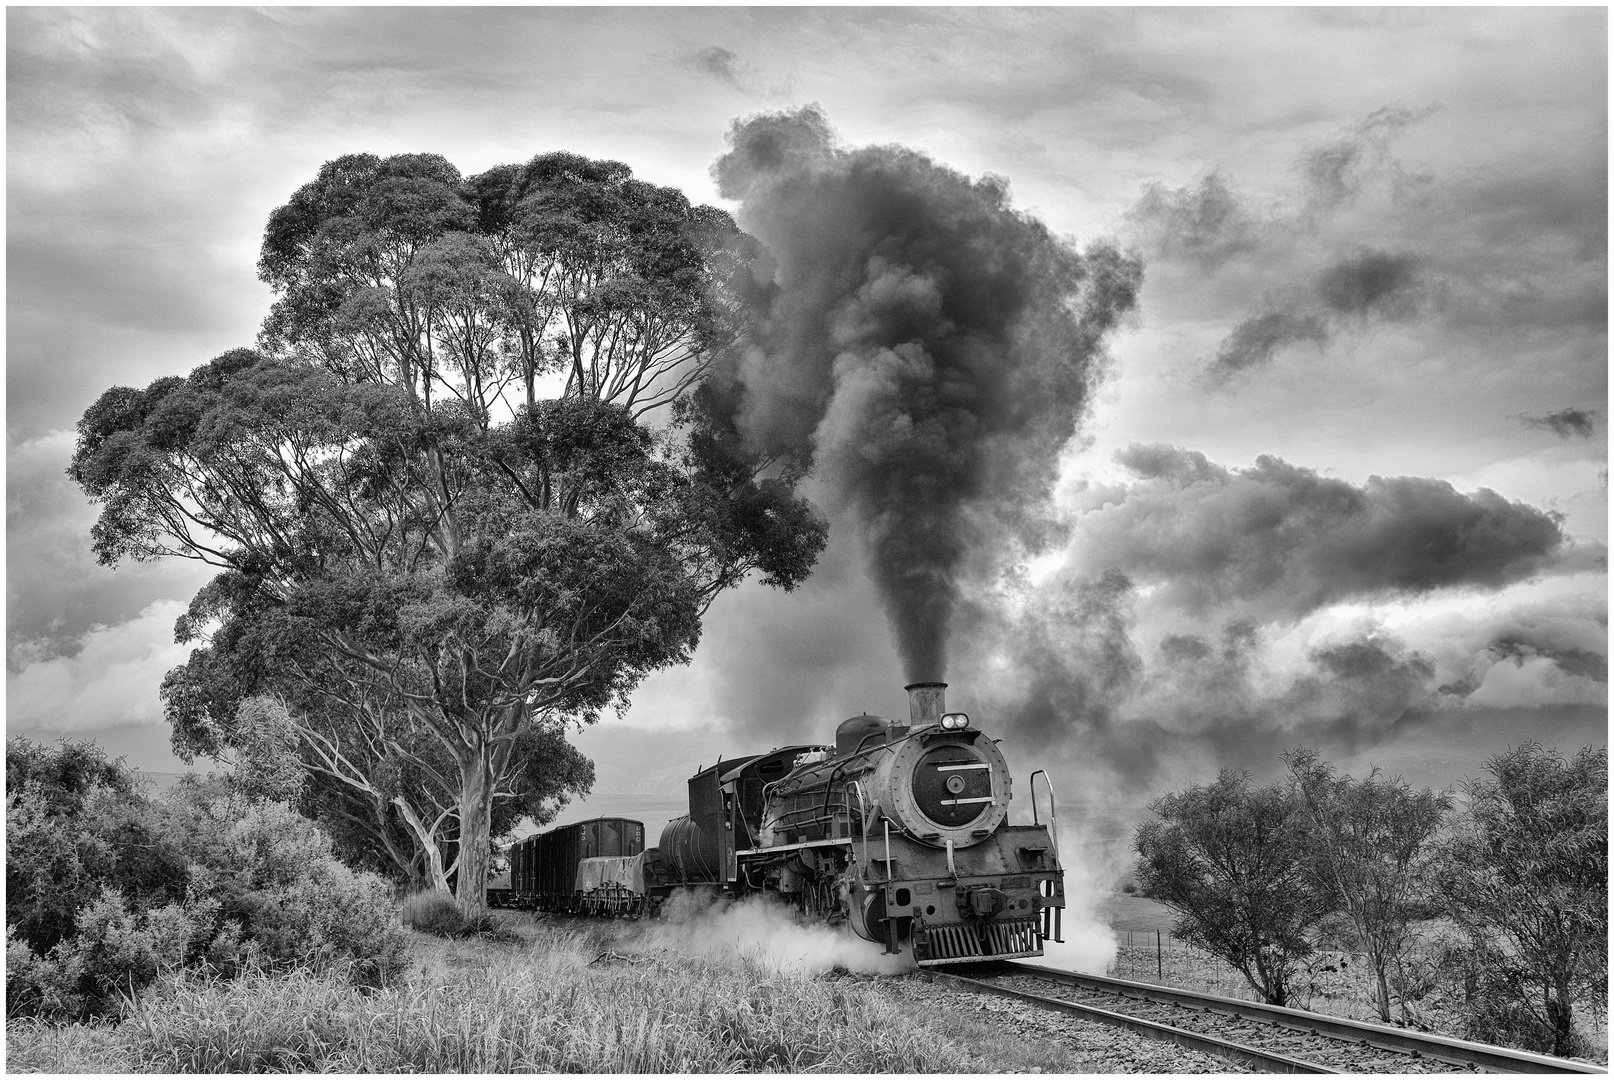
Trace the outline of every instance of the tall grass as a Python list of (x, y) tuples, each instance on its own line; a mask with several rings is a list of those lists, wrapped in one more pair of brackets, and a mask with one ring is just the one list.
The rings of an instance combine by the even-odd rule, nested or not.
[(57, 1023), (30, 1018), (7, 1021), (4, 1070), (9, 1074), (34, 1072), (54, 1074), (127, 1072), (134, 1068), (124, 1033), (117, 1026), (107, 1023)]
[(580, 937), (555, 934), (522, 951), (480, 942), (455, 943), (403, 986), (364, 993), (334, 977), (309, 974), (249, 975), (224, 983), (174, 977), (152, 988), (123, 1027), (137, 1068), (156, 1071), (512, 1072), (517, 1071), (616, 1073), (772, 1071), (885, 1072), (953, 1072), (972, 1064), (907, 1018), (881, 995), (853, 982), (816, 980), (763, 966), (752, 960), (718, 961), (676, 956), (623, 958), (598, 953)]

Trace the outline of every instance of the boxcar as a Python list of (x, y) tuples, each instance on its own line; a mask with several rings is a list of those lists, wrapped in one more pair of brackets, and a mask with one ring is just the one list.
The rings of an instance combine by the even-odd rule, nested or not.
[(588, 858), (636, 856), (644, 851), (644, 826), (642, 822), (625, 818), (602, 817), (557, 828), (525, 839), (512, 846), (510, 853), (510, 887), (518, 905), (552, 911), (575, 911), (580, 898), (577, 879), (579, 863)]

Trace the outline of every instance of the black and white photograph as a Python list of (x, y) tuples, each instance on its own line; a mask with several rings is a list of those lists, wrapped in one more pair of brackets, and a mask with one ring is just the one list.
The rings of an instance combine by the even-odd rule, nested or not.
[(883, 1073), (1606, 1072), (1608, 1059), (1608, 8), (1566, 7), (645, 6), (7, 8), (6, 1041), (7, 1072)]

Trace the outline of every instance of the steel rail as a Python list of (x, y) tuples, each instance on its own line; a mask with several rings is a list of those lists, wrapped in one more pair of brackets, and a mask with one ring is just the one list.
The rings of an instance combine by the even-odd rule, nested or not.
[(1154, 1039), (1205, 1053), (1266, 1072), (1283, 1073), (1330, 1074), (1342, 1071), (1327, 1066), (1143, 1019), (1109, 1011), (1098, 1007), (1027, 993), (960, 975), (925, 968), (925, 974), (930, 978), (956, 983), (970, 989), (1006, 997), (1133, 1031)]
[(1225, 1014), (1274, 1025), (1323, 1034), (1393, 1052), (1421, 1055), (1457, 1065), (1473, 1065), (1489, 1071), (1603, 1074), (1609, 1071), (1604, 1067), (1543, 1054), (1473, 1042), (1435, 1034), (1411, 1032), (1401, 1028), (1206, 993), (1199, 993), (1128, 980), (1058, 970), (1024, 962), (1003, 961), (1000, 966), (1021, 974), (1115, 994)]

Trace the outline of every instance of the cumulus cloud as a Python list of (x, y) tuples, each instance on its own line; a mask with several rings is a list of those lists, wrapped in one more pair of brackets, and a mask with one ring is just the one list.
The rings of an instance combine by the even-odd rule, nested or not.
[(173, 625), (187, 607), (180, 601), (162, 601), (149, 605), (137, 618), (116, 625), (97, 626), (84, 635), (80, 649), (74, 656), (56, 656), (27, 664), (7, 680), (7, 723), (19, 728), (50, 732), (81, 732), (130, 723), (155, 724), (163, 720), (158, 690), (166, 671), (186, 661), (190, 647), (173, 643)]
[(1217, 634), (1160, 632), (1169, 620), (1134, 581), (1113, 569), (1093, 579), (1067, 571), (1042, 584), (1010, 583), (970, 606), (971, 657), (966, 684), (1016, 743), (1062, 760), (1092, 783), (1119, 783), (1123, 790), (1156, 783), (1165, 775), (1233, 766), (1275, 754), (1284, 745), (1301, 741), (1345, 750), (1378, 740), (1431, 697), (1436, 671), (1432, 659), (1393, 636), (1369, 627), (1313, 641), (1293, 662), (1272, 650), (1269, 631), (1251, 619), (1228, 620)]
[(1501, 586), (1553, 565), (1568, 551), (1562, 529), (1554, 516), (1484, 489), (1464, 495), (1443, 480), (1415, 477), (1373, 477), (1360, 486), (1264, 455), (1248, 468), (1224, 468), (1193, 451), (1161, 445), (1134, 445), (1116, 456), (1139, 480), (1119, 489), (1093, 489), (1077, 522), (1079, 559), (1096, 571), (1112, 568), (1165, 589), (1171, 601), (1192, 612), (1221, 608), (1266, 618), (1296, 618), (1330, 602), (1366, 595), (1422, 592), (1457, 585)]
[[(1508, 709), (1526, 731), (1539, 711), (1606, 709), (1606, 661), (1601, 643), (1548, 650), (1487, 643), (1486, 635), (1530, 608), (1528, 598), (1516, 595), (1469, 614), (1458, 626), (1386, 628), (1385, 621), (1328, 607), (1295, 625), (1213, 615), (1184, 630), (1167, 607), (1123, 574), (1112, 571), (1096, 579), (1066, 573), (1035, 588), (1010, 587), (971, 606), (971, 658), (963, 681), (995, 728), (1042, 760), (1054, 759), (1095, 793), (1114, 799), (1211, 774), (1217, 767), (1270, 767), (1284, 747), (1304, 744), (1345, 757), (1409, 739), (1455, 712), (1493, 715)], [(1565, 616), (1545, 633), (1573, 635), (1576, 618)], [(1594, 602), (1580, 582), (1582, 604)]]
[(74, 653), (91, 627), (121, 624), (132, 619), (158, 599), (191, 594), (213, 575), (212, 569), (182, 560), (124, 565), (115, 572), (98, 565), (90, 549), (90, 531), (98, 511), (64, 475), (76, 437), (71, 430), (57, 430), (35, 438), (9, 441), (7, 460), (7, 666), (13, 675), (29, 662)]
[[(1499, 379), (1516, 379), (1538, 365), (1557, 386), (1600, 397), (1606, 296), (1604, 162), (1590, 141), (1571, 148), (1571, 156), (1587, 153), (1584, 170), (1523, 160), (1487, 162), (1485, 168), (1419, 168), (1406, 161), (1421, 145), (1411, 139), (1439, 110), (1387, 105), (1329, 140), (1300, 150), (1293, 163), (1294, 182), (1262, 191), (1242, 187), (1220, 167), (1179, 188), (1151, 180), (1124, 217), (1130, 236), (1158, 266), (1173, 292), (1148, 296), (1156, 313), (1194, 302), (1196, 318), (1220, 318), (1227, 330), (1194, 360), (1198, 373), (1219, 386), (1246, 385), (1254, 374), (1286, 362), (1359, 363), (1356, 378), (1373, 378), (1383, 370), (1348, 347), (1373, 334), (1399, 333), (1432, 363), (1456, 356), (1494, 368)], [(1525, 386), (1532, 397), (1550, 388), (1538, 380)]]
[(958, 679), (1020, 743), (1041, 748), (1116, 796), (1181, 777), (1201, 777), (1215, 765), (1246, 767), (1302, 742), (1341, 755), (1405, 738), (1449, 711), (1598, 706), (1606, 701), (1606, 581), (1602, 549), (1572, 546), (1553, 515), (1485, 490), (1465, 493), (1431, 477), (1375, 477), (1358, 485), (1265, 456), (1248, 468), (1228, 468), (1192, 451), (1158, 444), (1132, 446), (1118, 456), (1135, 480), (1081, 488), (1073, 502), (1066, 562), (1039, 575), (1012, 569), (991, 585), (971, 593), (962, 624), (967, 658)]
[(1392, 152), (1392, 143), (1408, 128), (1435, 112), (1431, 107), (1417, 112), (1398, 107), (1385, 107), (1323, 145), (1302, 150), (1294, 164), (1301, 181), (1298, 189), (1267, 196), (1240, 189), (1223, 169), (1213, 169), (1192, 183), (1174, 189), (1157, 180), (1146, 183), (1139, 198), (1123, 215), (1132, 236), (1151, 258), (1189, 261), (1208, 273), (1237, 260), (1258, 261), (1308, 240), (1336, 214), (1374, 187), (1403, 198), (1414, 189), (1432, 182), (1432, 177), (1410, 171)]
[(1341, 316), (1370, 317), (1405, 317), (1411, 313), (1411, 297), (1418, 281), (1418, 259), (1411, 254), (1386, 252), (1367, 247), (1325, 269), (1318, 277), (1315, 287), (1317, 298), (1325, 310)]

